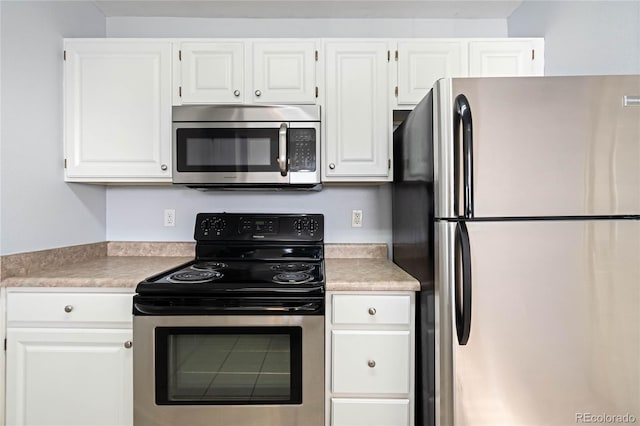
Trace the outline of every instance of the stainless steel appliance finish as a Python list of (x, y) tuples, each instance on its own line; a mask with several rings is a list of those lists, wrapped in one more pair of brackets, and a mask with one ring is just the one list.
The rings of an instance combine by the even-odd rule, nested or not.
[[(187, 425), (191, 426), (236, 425), (289, 426), (324, 426), (324, 316), (280, 315), (259, 315), (251, 316), (236, 315), (232, 316), (134, 316), (134, 332), (136, 336), (134, 363), (134, 381), (136, 385), (134, 389), (134, 426), (172, 426)], [(155, 330), (159, 327), (216, 327), (230, 330), (240, 327), (262, 328), (263, 327), (300, 327), (302, 331), (302, 391), (303, 399), (301, 404), (249, 405), (157, 405), (155, 399), (155, 363), (150, 361), (155, 359)]]
[(320, 148), (321, 144), (320, 121), (320, 107), (311, 105), (289, 106), (258, 106), (195, 105), (173, 107), (173, 183), (202, 188), (240, 189), (251, 188), (319, 189), (320, 179)]
[(138, 284), (133, 300), (134, 370), (134, 426), (161, 425), (183, 426), (276, 426), (291, 425), (324, 426), (324, 247), (323, 243), (324, 217), (318, 214), (260, 214), (200, 213), (196, 216), (194, 234), (196, 243), (194, 260), (146, 279)]
[(640, 93), (640, 76), (585, 76), (441, 80), (394, 134), (395, 157), (393, 199), (394, 261), (421, 280), (423, 290), (419, 297), (418, 424), (447, 426), (478, 425), (568, 425), (593, 422), (621, 424), (640, 420), (640, 186), (640, 109), (633, 101)]

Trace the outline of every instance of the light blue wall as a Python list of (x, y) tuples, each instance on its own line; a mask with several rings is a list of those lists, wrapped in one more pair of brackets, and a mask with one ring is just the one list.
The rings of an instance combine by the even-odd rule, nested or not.
[(0, 130), (0, 255), (100, 241), (104, 241), (106, 217), (106, 191), (104, 187), (63, 183), (62, 44), (63, 37), (104, 37), (106, 30), (106, 19), (90, 2), (4, 1), (0, 2), (1, 95)]
[(640, 74), (640, 1), (530, 1), (524, 2), (508, 19), (508, 36), (516, 37), (541, 36), (545, 38), (545, 75), (632, 74)]
[(225, 19), (203, 18), (166, 18), (112, 17), (107, 19), (107, 34), (112, 37), (398, 37), (507, 37), (507, 19), (326, 19)]
[[(160, 187), (153, 188), (111, 187), (107, 188), (107, 240), (119, 240), (192, 241), (195, 214), (199, 212), (263, 212), (267, 213), (290, 212), (321, 213), (325, 215), (325, 241), (332, 243), (345, 242), (372, 242), (391, 243), (391, 192), (389, 183), (381, 186), (327, 186), (320, 192), (275, 193), (217, 192), (204, 193), (189, 189)], [(474, 37), (506, 37), (506, 19), (480, 20), (358, 19), (208, 19), (186, 18), (107, 18), (107, 35), (111, 37)], [(176, 208), (177, 225), (174, 229), (163, 227), (163, 211), (167, 208)], [(351, 212), (354, 208), (363, 210), (363, 228), (351, 228)]]

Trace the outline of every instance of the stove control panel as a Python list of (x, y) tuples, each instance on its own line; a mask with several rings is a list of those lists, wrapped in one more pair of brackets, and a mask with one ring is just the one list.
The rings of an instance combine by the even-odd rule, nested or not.
[(296, 241), (322, 242), (324, 235), (324, 217), (320, 214), (247, 214), (225, 213), (199, 213), (196, 218), (194, 237), (197, 241)]

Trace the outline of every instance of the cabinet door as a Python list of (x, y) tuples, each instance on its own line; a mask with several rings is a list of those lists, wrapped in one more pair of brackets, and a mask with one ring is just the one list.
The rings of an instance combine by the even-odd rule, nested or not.
[(65, 137), (66, 181), (136, 182), (145, 181), (171, 181), (171, 146), (171, 42), (141, 41), (86, 41), (69, 41), (65, 43), (66, 59), (64, 67)]
[(410, 331), (383, 331), (333, 330), (332, 335), (332, 393), (362, 394), (366, 393), (381, 394), (391, 394), (408, 396), (410, 389)]
[(417, 104), (433, 86), (438, 79), (446, 77), (464, 77), (468, 75), (467, 44), (462, 41), (422, 41), (418, 42), (398, 42), (398, 90), (397, 101), (399, 105), (412, 104)]
[(522, 40), (516, 39), (510, 40), (485, 41), (470, 41), (469, 46), (469, 68), (471, 77), (493, 77), (516, 76), (538, 76), (543, 75), (543, 41), (539, 39), (526, 39)]
[(285, 41), (281, 42), (257, 41), (252, 45), (253, 71), (253, 86), (252, 101), (256, 103), (301, 104), (312, 104), (316, 103), (315, 86), (315, 61), (316, 43), (312, 41)]
[(410, 419), (410, 407), (409, 400), (401, 399), (397, 400), (385, 399), (337, 399), (335, 398), (331, 400), (331, 426), (408, 426), (411, 424)]
[(132, 340), (132, 331), (128, 329), (31, 329), (9, 328), (7, 334), (7, 425), (85, 426), (94, 425), (132, 425), (133, 386), (132, 373), (132, 350), (125, 347), (125, 342)]
[(181, 72), (181, 96), (183, 104), (202, 103), (242, 103), (244, 98), (243, 90), (244, 44), (240, 42), (186, 42), (181, 44), (180, 50)]
[(334, 181), (384, 181), (389, 179), (390, 173), (391, 110), (389, 104), (390, 85), (389, 80), (389, 44), (383, 41), (347, 42), (334, 41), (325, 43), (326, 69), (325, 130), (324, 139), (325, 151), (323, 169), (325, 180)]

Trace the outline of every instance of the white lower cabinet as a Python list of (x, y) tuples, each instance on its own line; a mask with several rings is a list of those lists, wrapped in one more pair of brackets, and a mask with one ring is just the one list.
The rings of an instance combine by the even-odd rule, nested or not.
[[(5, 377), (5, 357), (6, 351), (0, 351), (0, 426), (5, 426)], [(5, 341), (6, 335), (5, 319), (6, 305), (6, 288), (0, 288), (0, 340)]]
[[(22, 290), (13, 292), (10, 288), (7, 295), (7, 336), (6, 425), (88, 426), (92, 425), (127, 426), (132, 424), (133, 387), (132, 360), (131, 294), (71, 292), (30, 292)], [(25, 304), (30, 303), (30, 309), (25, 310)]]
[(382, 293), (362, 292), (328, 292), (326, 321), (327, 333), (327, 353), (326, 412), (327, 426), (414, 426), (414, 376), (415, 372), (414, 341), (414, 326), (415, 296), (413, 292), (386, 292)]
[(410, 410), (409, 400), (367, 399), (349, 399), (333, 398), (331, 405), (331, 424), (343, 426), (405, 426), (410, 424), (410, 419), (411, 415)]

